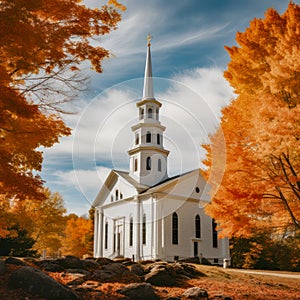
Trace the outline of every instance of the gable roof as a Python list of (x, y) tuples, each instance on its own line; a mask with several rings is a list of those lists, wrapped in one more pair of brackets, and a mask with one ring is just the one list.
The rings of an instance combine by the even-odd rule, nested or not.
[(167, 187), (171, 184), (175, 182), (180, 179), (184, 179), (183, 178), (196, 172), (199, 172), (199, 169), (193, 169), (195, 170), (188, 171), (182, 174), (179, 174), (169, 178), (153, 186), (142, 192), (143, 193), (151, 193), (155, 192), (160, 191)]
[(134, 187), (135, 187), (138, 192), (145, 190), (149, 188), (150, 187), (139, 183), (135, 180), (129, 175), (129, 172), (117, 170), (113, 170), (114, 172), (123, 178)]
[(161, 182), (155, 185), (150, 187), (139, 183), (130, 176), (129, 172), (118, 170), (112, 170), (108, 176), (96, 197), (92, 205), (95, 207), (100, 205), (110, 193), (112, 188), (116, 183), (119, 176), (125, 180), (132, 186), (133, 186), (140, 195), (162, 191), (167, 188), (172, 184), (179, 180), (189, 176), (199, 171), (199, 169), (195, 169), (185, 173), (176, 175), (172, 177), (168, 178)]

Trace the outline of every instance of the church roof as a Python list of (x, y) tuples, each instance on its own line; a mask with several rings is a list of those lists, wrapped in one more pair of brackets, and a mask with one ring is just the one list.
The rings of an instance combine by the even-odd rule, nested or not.
[(133, 186), (139, 191), (148, 189), (149, 187), (145, 185), (139, 183), (135, 180), (129, 175), (129, 172), (117, 170), (113, 170), (114, 172), (123, 178)]
[(115, 173), (122, 177), (132, 185), (138, 190), (140, 194), (152, 192), (154, 192), (162, 188), (166, 185), (174, 181), (187, 175), (197, 171), (199, 172), (199, 169), (195, 169), (190, 171), (189, 171), (182, 174), (179, 174), (172, 177), (166, 179), (160, 182), (153, 186), (148, 187), (150, 186), (143, 185), (134, 180), (129, 174), (129, 172), (123, 171), (113, 170)]

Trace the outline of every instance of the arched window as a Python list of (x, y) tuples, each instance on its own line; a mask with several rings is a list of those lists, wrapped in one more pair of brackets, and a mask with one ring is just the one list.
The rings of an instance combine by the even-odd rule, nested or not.
[(195, 218), (195, 237), (197, 238), (201, 238), (201, 223), (200, 216), (197, 214)]
[(152, 118), (153, 116), (153, 112), (152, 108), (148, 108), (148, 118)]
[(158, 170), (160, 173), (162, 168), (161, 163), (161, 159), (158, 159)]
[(136, 172), (138, 169), (138, 159), (134, 159), (134, 171)]
[(151, 143), (151, 133), (149, 130), (146, 135), (146, 143)]
[(118, 188), (115, 192), (115, 194), (116, 202), (119, 198), (119, 193)]
[(157, 144), (160, 145), (160, 141), (161, 139), (160, 138), (161, 136), (158, 132), (157, 137)]
[(212, 221), (212, 236), (213, 248), (218, 248), (218, 233), (216, 229), (217, 225), (217, 224), (213, 218)]
[(131, 216), (129, 226), (129, 246), (133, 246), (133, 219)]
[(137, 132), (136, 134), (135, 138), (136, 136), (135, 143), (137, 146), (139, 143), (139, 135)]
[(140, 119), (143, 119), (144, 117), (144, 109), (142, 108), (140, 108)]
[(146, 244), (146, 214), (143, 214), (143, 218), (142, 229), (142, 243), (145, 244)]
[(105, 235), (104, 248), (107, 249), (108, 247), (108, 223), (106, 220), (105, 225)]
[(175, 211), (172, 215), (172, 244), (176, 244), (177, 246), (178, 242), (178, 216), (176, 212)]
[(147, 157), (146, 162), (146, 170), (151, 170), (151, 157)]

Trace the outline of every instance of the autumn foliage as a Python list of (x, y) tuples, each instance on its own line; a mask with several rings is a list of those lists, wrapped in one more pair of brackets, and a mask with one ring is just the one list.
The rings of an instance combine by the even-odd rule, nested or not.
[[(210, 138), (210, 145), (204, 146), (208, 153), (205, 163), (208, 168), (204, 173), (212, 186), (212, 202), (207, 208), (207, 212), (219, 222), (223, 235), (230, 236), (249, 236), (267, 228), (283, 234), (290, 234), (300, 229), (300, 64), (300, 6), (290, 3), (286, 12), (281, 15), (272, 8), (267, 11), (264, 19), (254, 19), (244, 33), (237, 33), (236, 39), (238, 46), (226, 47), (231, 59), (224, 75), (234, 89), (237, 97), (229, 106), (224, 109), (220, 128), (217, 133)], [(217, 174), (225, 172), (221, 182), (214, 180)], [(216, 154), (227, 159), (225, 164), (219, 163)], [(219, 147), (225, 138), (226, 152)], [(209, 173), (213, 170), (214, 174)]]
[[(59, 140), (61, 136), (69, 135), (70, 131), (57, 113), (61, 110), (60, 104), (67, 100), (68, 91), (75, 87), (78, 82), (75, 75), (82, 61), (86, 60), (90, 61), (92, 68), (98, 72), (102, 71), (101, 61), (110, 55), (108, 50), (91, 42), (91, 38), (109, 33), (117, 24), (120, 19), (120, 14), (111, 6), (104, 5), (100, 8), (91, 9), (86, 7), (81, 1), (57, 0), (38, 0), (34, 1), (20, 0), (8, 0), (0, 3), (0, 105), (0, 193), (12, 197), (23, 199), (29, 196), (37, 198), (44, 198), (41, 189), (43, 182), (35, 171), (40, 171), (43, 158), (41, 147), (50, 147)], [(119, 5), (116, 1), (111, 1), (112, 4)]]
[(93, 244), (92, 240), (93, 232), (93, 226), (91, 220), (80, 217), (75, 216), (68, 219), (67, 222), (65, 232), (65, 237), (63, 241), (63, 253), (67, 255), (68, 254), (74, 255), (78, 257), (81, 257), (86, 254), (93, 255)]

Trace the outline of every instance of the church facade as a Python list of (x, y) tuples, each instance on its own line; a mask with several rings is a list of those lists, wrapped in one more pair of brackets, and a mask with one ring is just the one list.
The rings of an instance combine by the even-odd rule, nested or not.
[(220, 264), (225, 259), (229, 259), (229, 239), (219, 239), (215, 221), (205, 214), (204, 208), (209, 200), (209, 195), (205, 191), (206, 183), (198, 169), (170, 178), (167, 171), (167, 163), (169, 151), (164, 148), (164, 132), (165, 128), (160, 121), (160, 109), (162, 104), (154, 98), (150, 44), (150, 39), (148, 41), (143, 93), (142, 99), (136, 103), (139, 120), (132, 128), (134, 142), (132, 148), (128, 152), (130, 163), (129, 172), (112, 170), (108, 176), (93, 203), (95, 209), (94, 256), (111, 258), (120, 257), (132, 258), (136, 261), (150, 259), (159, 259), (171, 261), (195, 257), (204, 258), (214, 264)]

